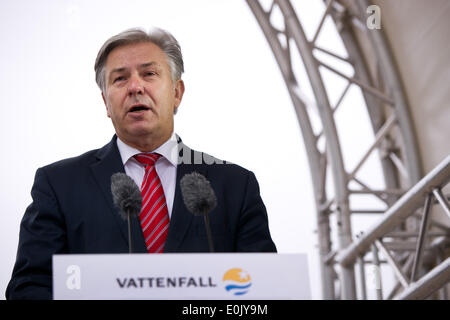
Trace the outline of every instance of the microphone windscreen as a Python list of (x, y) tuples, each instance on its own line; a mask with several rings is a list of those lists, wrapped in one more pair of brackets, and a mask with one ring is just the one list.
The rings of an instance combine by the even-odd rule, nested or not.
[(142, 199), (140, 190), (136, 184), (133, 179), (124, 173), (116, 173), (111, 176), (111, 190), (114, 204), (120, 209), (119, 212), (121, 216), (126, 220), (129, 212), (131, 216), (138, 216), (140, 212), (142, 205)]
[(197, 215), (206, 215), (216, 207), (217, 202), (215, 193), (211, 186), (209, 181), (201, 174), (196, 172), (194, 172), (184, 175), (180, 181), (180, 184), (183, 200), (187, 208), (192, 214)]

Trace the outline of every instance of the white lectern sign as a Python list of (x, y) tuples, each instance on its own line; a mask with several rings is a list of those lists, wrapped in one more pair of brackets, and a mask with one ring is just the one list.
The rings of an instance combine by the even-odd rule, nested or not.
[(307, 258), (305, 254), (243, 253), (205, 253), (201, 254), (135, 254), (53, 255), (53, 291), (54, 299), (153, 299), (202, 299), (206, 300), (221, 299), (243, 299), (247, 300), (268, 299), (310, 299), (310, 290)]

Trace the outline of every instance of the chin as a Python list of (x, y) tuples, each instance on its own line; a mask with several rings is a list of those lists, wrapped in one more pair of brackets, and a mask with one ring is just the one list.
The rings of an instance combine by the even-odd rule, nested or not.
[(158, 129), (152, 126), (149, 126), (148, 124), (144, 126), (142, 125), (137, 125), (127, 129), (126, 131), (128, 135), (138, 137), (142, 136), (153, 135), (156, 133), (157, 133)]
[(128, 133), (128, 135), (135, 137), (141, 137), (145, 136), (152, 135), (152, 130), (144, 129), (133, 129), (135, 130), (130, 130)]

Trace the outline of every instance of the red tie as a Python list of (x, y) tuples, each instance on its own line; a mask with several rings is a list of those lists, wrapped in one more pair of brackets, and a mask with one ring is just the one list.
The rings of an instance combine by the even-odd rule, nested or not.
[(163, 188), (156, 171), (155, 164), (158, 159), (161, 155), (154, 153), (141, 153), (134, 156), (136, 160), (145, 166), (145, 173), (141, 188), (142, 202), (142, 206), (139, 218), (143, 232), (147, 249), (149, 253), (162, 253), (167, 235), (169, 224), (169, 219), (167, 206)]

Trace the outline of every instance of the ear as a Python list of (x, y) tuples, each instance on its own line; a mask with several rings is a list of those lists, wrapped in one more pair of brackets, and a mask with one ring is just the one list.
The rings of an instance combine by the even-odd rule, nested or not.
[(107, 114), (107, 116), (110, 118), (111, 117), (110, 114), (107, 102), (106, 103), (106, 99), (104, 94), (102, 91), (101, 95), (106, 108)]
[(174, 88), (174, 95), (175, 101), (174, 110), (176, 111), (182, 100), (182, 99), (185, 89), (184, 83), (182, 79), (178, 79), (175, 83)]

